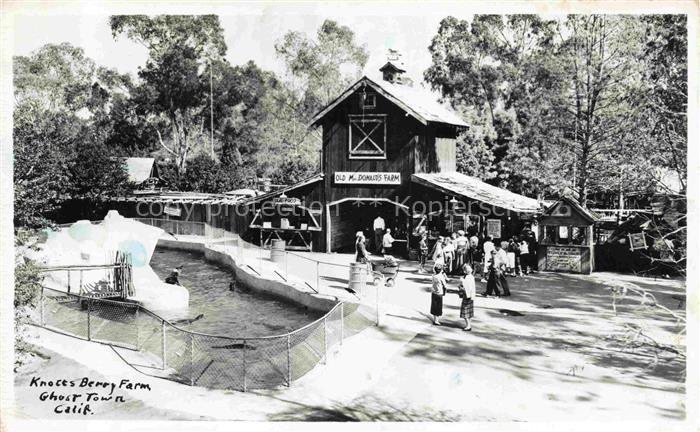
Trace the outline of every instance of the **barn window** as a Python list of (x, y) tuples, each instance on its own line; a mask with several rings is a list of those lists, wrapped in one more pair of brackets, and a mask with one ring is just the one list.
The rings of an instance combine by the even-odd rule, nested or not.
[(359, 159), (386, 159), (386, 115), (349, 115), (349, 152), (350, 158)]
[(372, 109), (376, 108), (376, 95), (373, 93), (361, 93), (360, 96), (361, 108), (364, 109)]

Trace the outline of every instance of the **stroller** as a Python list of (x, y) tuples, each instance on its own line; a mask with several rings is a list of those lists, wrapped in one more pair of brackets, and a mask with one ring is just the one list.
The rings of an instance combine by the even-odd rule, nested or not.
[(384, 286), (390, 287), (394, 286), (399, 270), (399, 265), (396, 259), (390, 255), (385, 255), (383, 260), (371, 261), (372, 273), (374, 284), (376, 286), (384, 279)]

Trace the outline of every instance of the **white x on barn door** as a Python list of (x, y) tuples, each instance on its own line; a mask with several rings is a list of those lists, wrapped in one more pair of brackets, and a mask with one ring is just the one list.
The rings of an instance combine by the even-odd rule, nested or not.
[(376, 115), (371, 117), (360, 117), (351, 116), (350, 121), (350, 153), (351, 157), (384, 157), (386, 145), (386, 127), (385, 116)]

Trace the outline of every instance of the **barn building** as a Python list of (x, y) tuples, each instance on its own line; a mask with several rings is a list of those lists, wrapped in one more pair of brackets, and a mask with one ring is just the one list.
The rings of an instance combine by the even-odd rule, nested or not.
[(380, 68), (381, 79), (361, 78), (314, 116), (309, 127), (322, 129), (321, 172), (305, 181), (247, 201), (241, 205), (249, 207), (248, 216), (238, 216), (237, 227), (247, 226), (250, 240), (258, 237), (263, 243), (273, 238), (286, 239), (288, 246), (327, 252), (352, 250), (356, 231), (364, 231), (371, 240), (376, 217), (381, 216), (386, 227), (392, 229), (396, 254), (405, 255), (416, 246), (417, 238), (413, 235), (423, 226), (432, 238), (461, 229), (498, 238), (505, 238), (520, 232), (541, 209), (538, 201), (488, 184), (456, 171), (456, 136), (468, 126), (458, 115), (439, 103), (432, 93), (411, 84), (400, 64), (390, 61)]

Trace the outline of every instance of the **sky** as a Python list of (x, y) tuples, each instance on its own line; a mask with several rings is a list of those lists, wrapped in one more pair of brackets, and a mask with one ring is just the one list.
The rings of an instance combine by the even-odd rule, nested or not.
[[(230, 63), (236, 65), (252, 60), (262, 68), (279, 73), (284, 72), (283, 64), (275, 57), (274, 44), (287, 32), (293, 30), (313, 35), (326, 18), (334, 19), (354, 32), (359, 43), (365, 45), (371, 55), (364, 74), (374, 74), (385, 62), (388, 47), (402, 52), (408, 75), (416, 82), (421, 82), (423, 72), (430, 64), (429, 45), (439, 26), (440, 20), (450, 14), (463, 18), (472, 17), (467, 9), (454, 5), (450, 8), (432, 10), (424, 5), (413, 4), (390, 7), (385, 6), (367, 7), (344, 3), (329, 5), (306, 3), (302, 4), (249, 4), (244, 7), (229, 7), (218, 12), (228, 48), (227, 56)], [(15, 14), (12, 35), (15, 55), (27, 55), (47, 43), (67, 42), (83, 48), (88, 56), (101, 65), (134, 74), (148, 57), (144, 47), (121, 36), (115, 40), (111, 34), (108, 23), (109, 12), (95, 8), (83, 8), (68, 13), (60, 9), (38, 13), (30, 11)]]

